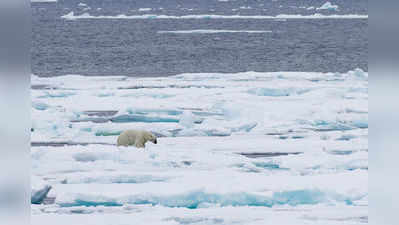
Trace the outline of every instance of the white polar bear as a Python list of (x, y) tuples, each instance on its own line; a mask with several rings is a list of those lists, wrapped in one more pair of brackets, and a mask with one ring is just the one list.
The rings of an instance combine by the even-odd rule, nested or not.
[(130, 146), (132, 145), (138, 148), (144, 148), (147, 141), (150, 141), (157, 145), (157, 139), (155, 135), (150, 132), (142, 130), (126, 130), (120, 134), (117, 140), (117, 146)]

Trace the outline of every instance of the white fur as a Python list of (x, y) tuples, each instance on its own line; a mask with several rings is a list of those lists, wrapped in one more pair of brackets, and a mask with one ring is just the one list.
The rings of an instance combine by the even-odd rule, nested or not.
[(157, 142), (157, 138), (150, 132), (143, 130), (126, 130), (120, 134), (117, 140), (117, 146), (134, 146), (138, 148), (144, 148), (147, 141), (150, 141), (156, 144)]

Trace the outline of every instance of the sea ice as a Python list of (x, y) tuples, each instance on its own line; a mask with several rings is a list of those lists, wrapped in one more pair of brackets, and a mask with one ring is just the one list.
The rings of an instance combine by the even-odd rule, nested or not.
[(338, 5), (334, 5), (330, 2), (328, 1), (321, 6), (322, 7), (317, 8), (317, 10), (330, 10), (337, 11), (339, 7)]
[(260, 15), (214, 15), (210, 14), (196, 15), (181, 15), (183, 16), (167, 15), (148, 14), (140, 15), (126, 15), (122, 14), (114, 16), (104, 16), (106, 15), (98, 16), (93, 16), (88, 13), (84, 13), (80, 15), (76, 15), (72, 10), (71, 12), (60, 17), (67, 20), (90, 19), (266, 19), (270, 20), (281, 19), (368, 19), (368, 15), (346, 14), (348, 15), (324, 15), (320, 14), (306, 15), (299, 15), (282, 14), (274, 16)]
[(31, 181), (32, 190), (31, 193), (31, 203), (34, 204), (41, 204), (47, 196), (47, 195), (51, 189), (51, 186), (45, 182), (40, 178), (36, 176), (32, 176)]
[(149, 8), (139, 8), (138, 11), (150, 11), (153, 9)]
[[(316, 224), (321, 225), (364, 224), (368, 219), (368, 72), (356, 69), (345, 73), (285, 72), (262, 73), (250, 72), (227, 74), (214, 73), (182, 74), (168, 77), (146, 78), (115, 77), (111, 76), (91, 77), (72, 75), (48, 78), (32, 75), (32, 145), (31, 152), (32, 174), (32, 215), (32, 224), (76, 224), (84, 220), (86, 225), (124, 224), (126, 220), (139, 225), (144, 220), (148, 224), (176, 224), (183, 223), (206, 224), (269, 224), (276, 221), (280, 224)], [(117, 136), (125, 129), (145, 129), (158, 135), (158, 144), (148, 143), (145, 149), (115, 146)], [(50, 196), (55, 202), (41, 203)]]

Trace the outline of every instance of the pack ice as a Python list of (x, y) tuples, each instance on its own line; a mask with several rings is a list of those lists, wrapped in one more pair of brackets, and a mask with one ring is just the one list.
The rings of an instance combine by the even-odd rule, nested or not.
[[(283, 72), (264, 73), (254, 72), (227, 74), (212, 73), (184, 74), (169, 77), (137, 78), (118, 76), (89, 77), (74, 75), (46, 78), (32, 75), (32, 153), (32, 224), (121, 224), (182, 224), (363, 224), (368, 222), (368, 73), (358, 69), (346, 73)], [(158, 145), (148, 144), (145, 150), (115, 146), (117, 136), (125, 129), (142, 129), (151, 131), (158, 136)]]

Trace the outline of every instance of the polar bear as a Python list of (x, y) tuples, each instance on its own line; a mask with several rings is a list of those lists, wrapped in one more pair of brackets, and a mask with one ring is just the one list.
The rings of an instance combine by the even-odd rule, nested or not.
[(117, 146), (130, 146), (132, 145), (138, 148), (144, 148), (147, 141), (150, 141), (157, 145), (157, 139), (155, 135), (150, 132), (143, 130), (126, 130), (120, 134), (117, 140)]

